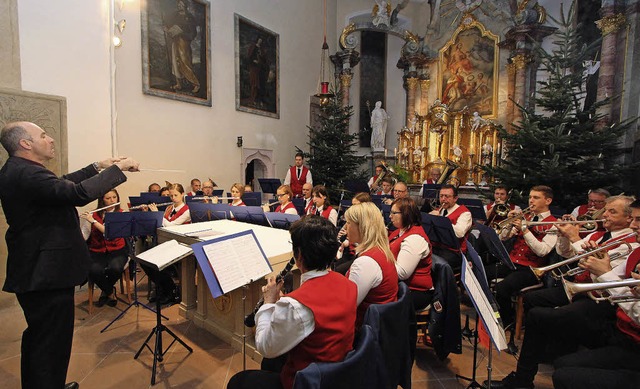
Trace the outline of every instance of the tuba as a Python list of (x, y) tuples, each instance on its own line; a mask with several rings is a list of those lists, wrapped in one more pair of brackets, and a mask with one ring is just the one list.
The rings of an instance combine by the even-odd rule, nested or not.
[(450, 177), (460, 166), (448, 159), (446, 159), (446, 164), (441, 176), (436, 183), (440, 185), (445, 184), (449, 184), (458, 187), (460, 184), (460, 180), (456, 177)]
[(388, 168), (385, 163), (386, 162), (382, 161), (375, 167), (380, 166), (382, 169), (382, 171), (378, 176), (371, 186), (370, 191), (372, 193), (376, 192), (379, 188), (380, 184), (384, 178), (388, 175)]

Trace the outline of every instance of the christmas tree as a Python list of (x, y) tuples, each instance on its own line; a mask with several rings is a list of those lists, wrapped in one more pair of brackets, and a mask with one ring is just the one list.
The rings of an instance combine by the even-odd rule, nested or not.
[(329, 99), (327, 103), (321, 107), (318, 119), (318, 128), (308, 127), (310, 131), (310, 153), (304, 153), (312, 171), (314, 185), (323, 185), (327, 188), (332, 203), (336, 205), (340, 197), (340, 189), (344, 189), (345, 181), (364, 177), (358, 170), (365, 161), (365, 157), (356, 155), (355, 149), (358, 143), (358, 134), (349, 134), (349, 119), (354, 114), (351, 106), (342, 107), (342, 96), (338, 93)]
[(587, 45), (582, 42), (574, 24), (575, 2), (566, 16), (561, 7), (561, 18), (552, 20), (559, 26), (554, 34), (552, 51), (547, 52), (539, 46), (535, 49), (545, 79), (538, 82), (537, 94), (530, 106), (519, 106), (523, 116), (521, 122), (515, 124), (513, 133), (501, 128), (500, 132), (504, 147), (503, 161), (500, 166), (486, 169), (495, 181), (520, 191), (525, 199), (530, 188), (535, 185), (548, 185), (557, 193), (552, 204), (569, 210), (585, 201), (588, 190), (601, 187), (609, 189), (613, 193), (619, 193), (625, 189), (623, 178), (629, 174), (629, 168), (622, 168), (617, 158), (621, 154), (619, 140), (634, 119), (615, 123), (603, 127), (598, 124), (604, 122), (602, 115), (598, 114), (598, 108), (611, 103), (612, 96), (584, 107), (588, 74), (585, 72), (584, 61), (589, 60), (600, 46), (600, 41)]

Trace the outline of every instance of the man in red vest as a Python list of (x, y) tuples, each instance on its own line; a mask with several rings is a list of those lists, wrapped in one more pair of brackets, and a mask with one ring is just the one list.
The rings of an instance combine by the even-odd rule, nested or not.
[(605, 205), (607, 198), (611, 196), (609, 191), (603, 188), (600, 188), (589, 191), (588, 196), (588, 203), (577, 206), (571, 213), (574, 218), (586, 214), (589, 210), (597, 211), (602, 209)]
[(440, 208), (429, 212), (433, 215), (447, 217), (451, 222), (455, 234), (459, 241), (460, 249), (445, 246), (435, 241), (432, 242), (434, 247), (434, 254), (441, 256), (449, 263), (454, 271), (460, 269), (462, 264), (462, 259), (461, 252), (466, 254), (466, 239), (472, 226), (472, 214), (466, 206), (457, 204), (458, 196), (458, 191), (456, 187), (452, 185), (446, 184), (441, 187), (439, 194)]
[[(558, 307), (533, 307), (526, 315), (526, 330), (516, 370), (501, 380), (491, 382), (491, 388), (534, 388), (533, 382), (538, 369), (538, 364), (554, 357), (567, 356), (556, 360), (555, 365), (559, 369), (553, 381), (574, 382), (565, 380), (583, 380), (590, 377), (589, 385), (554, 386), (558, 388), (625, 388), (638, 387), (638, 377), (637, 373), (640, 368), (639, 348), (640, 332), (637, 303), (623, 303), (618, 305), (619, 309), (608, 303), (597, 303), (585, 295), (581, 294), (573, 298), (573, 303)], [(640, 253), (637, 248), (628, 258), (620, 272), (610, 271), (598, 276), (596, 282), (618, 281), (629, 277), (640, 259)], [(640, 201), (636, 201), (629, 206), (633, 220), (630, 227), (635, 231), (640, 231)], [(588, 257), (590, 262), (601, 261), (608, 264), (609, 258), (607, 253), (604, 258)], [(629, 293), (629, 288), (609, 289), (612, 294)], [(589, 369), (578, 372), (569, 367), (581, 366)], [(575, 354), (579, 346), (586, 346), (589, 350)], [(614, 374), (601, 369), (616, 369)], [(626, 371), (634, 371), (636, 374), (627, 374)], [(570, 371), (563, 370), (566, 366)]]
[(304, 157), (303, 153), (299, 152), (295, 154), (295, 162), (294, 166), (291, 166), (287, 172), (284, 182), (284, 185), (290, 185), (295, 198), (296, 197), (303, 197), (302, 188), (305, 183), (309, 183), (313, 188), (313, 182), (311, 172), (307, 167), (303, 165), (304, 161)]
[[(357, 291), (357, 285), (342, 275), (328, 269), (340, 244), (336, 239), (337, 230), (327, 219), (312, 214), (292, 224), (290, 231), (294, 257), (296, 265), (302, 274), (300, 288), (280, 298), (281, 283), (276, 284), (275, 278), (271, 277), (263, 290), (264, 304), (256, 313), (256, 331), (255, 338), (256, 348), (264, 357), (262, 366), (263, 370), (244, 371), (237, 374), (229, 380), (228, 389), (247, 388), (276, 388), (292, 389), (295, 374), (314, 362), (333, 362), (342, 361), (352, 346), (355, 328)], [(278, 365), (274, 359), (283, 355), (284, 365)], [(268, 365), (272, 371), (266, 370)]]

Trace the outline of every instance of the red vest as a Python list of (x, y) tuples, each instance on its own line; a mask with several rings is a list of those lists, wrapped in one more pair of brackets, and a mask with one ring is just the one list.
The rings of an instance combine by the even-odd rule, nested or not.
[[(511, 260), (518, 265), (538, 267), (545, 265), (547, 261), (547, 257), (540, 257), (535, 254), (527, 244), (522, 233), (519, 233), (515, 240), (514, 245), (510, 253)], [(546, 225), (542, 226), (538, 226), (530, 229), (531, 232), (538, 241), (542, 241), (545, 236), (544, 231), (551, 228), (551, 225)], [(550, 215), (541, 221), (548, 222), (557, 220), (554, 216)], [(527, 221), (530, 221), (531, 217), (527, 217)]]
[[(636, 344), (640, 344), (640, 326), (629, 317), (619, 306), (616, 313), (617, 321), (616, 325), (619, 331), (631, 338)], [(627, 260), (627, 262), (625, 274), (626, 278), (631, 278), (631, 271), (634, 270), (640, 260), (640, 249), (635, 249), (630, 255)], [(634, 303), (638, 305), (638, 302)]]
[(589, 207), (588, 204), (583, 204), (578, 207), (578, 216), (584, 215), (585, 214), (589, 211)]
[(306, 181), (306, 177), (309, 170), (304, 166), (301, 167), (301, 174), (299, 180), (297, 177), (297, 167), (293, 165), (290, 169), (290, 186), (295, 197), (302, 197), (302, 188)]
[[(88, 247), (90, 251), (94, 252), (103, 253), (112, 252), (123, 249), (125, 246), (125, 240), (122, 238), (118, 238), (111, 240), (106, 240), (103, 233), (101, 232), (92, 224), (91, 229), (90, 235), (88, 241)], [(92, 216), (98, 223), (104, 224), (103, 218), (95, 211)], [(120, 210), (116, 212), (123, 212)]]
[[(276, 212), (285, 213), (286, 211), (287, 210), (293, 208), (295, 211), (295, 205), (291, 202), (289, 202), (283, 209), (281, 205), (280, 206), (279, 204), (275, 211)], [(297, 211), (296, 212), (297, 214)]]
[[(328, 219), (330, 214), (332, 210), (332, 207), (330, 206), (326, 206), (321, 213), (321, 215), (323, 218)], [(309, 213), (309, 214), (314, 215), (316, 214), (317, 210), (317, 209), (314, 204), (314, 206), (311, 209)]]
[[(462, 238), (459, 238), (460, 246), (460, 250), (456, 249), (443, 245), (438, 242), (433, 242), (433, 245), (439, 247), (444, 248), (457, 253), (461, 252), (465, 253), (467, 252), (466, 243), (466, 239), (469, 233), (470, 229), (468, 230)], [(470, 212), (467, 207), (463, 205), (459, 205), (455, 211), (448, 213), (446, 217), (451, 221), (452, 225), (456, 224), (460, 216), (465, 212)]]
[(229, 204), (232, 206), (246, 206), (246, 204), (242, 201), (236, 204)]
[[(574, 279), (574, 282), (585, 283), (592, 282), (591, 275), (590, 271), (584, 271), (576, 276)], [(589, 239), (589, 241), (593, 241), (596, 242), (600, 240), (607, 231), (597, 231), (593, 233)], [(631, 244), (636, 242), (636, 237), (630, 237), (624, 240), (624, 241)], [(620, 237), (616, 238), (613, 238), (599, 244), (601, 245), (605, 243), (609, 243), (620, 240)], [(614, 247), (608, 250), (609, 252), (617, 247)]]
[(329, 270), (328, 275), (312, 278), (306, 281), (296, 290), (286, 295), (296, 300), (313, 312), (315, 325), (314, 331), (291, 350), (288, 354), (287, 360), (281, 372), (281, 381), (285, 389), (292, 388), (296, 372), (305, 368), (313, 362), (335, 362), (342, 361), (346, 355), (352, 348), (355, 330), (357, 288), (355, 284), (340, 274)]
[[(165, 210), (164, 214), (164, 218), (171, 222), (175, 220), (184, 213), (189, 210), (188, 205), (185, 204), (182, 208), (173, 215), (171, 215), (172, 210), (173, 212), (174, 206), (172, 205), (168, 206)], [(183, 224), (190, 224), (190, 221), (188, 221)]]
[[(311, 198), (309, 199), (309, 203), (305, 206), (304, 213), (306, 215), (310, 213), (310, 211), (314, 205), (314, 204)], [(305, 200), (306, 202), (306, 199)]]
[[(360, 254), (360, 256), (366, 256), (370, 257), (376, 261), (380, 267), (382, 272), (382, 282), (376, 287), (370, 290), (358, 307), (357, 312), (356, 328), (360, 328), (362, 322), (367, 309), (372, 304), (382, 304), (397, 301), (398, 287), (398, 280), (396, 268), (394, 263), (388, 261), (383, 251), (378, 248), (373, 248)], [(349, 271), (345, 276), (349, 277)]]
[[(406, 282), (411, 290), (422, 291), (430, 290), (433, 286), (431, 274), (432, 261), (431, 254), (431, 247), (429, 247), (430, 251), (428, 255), (420, 260), (412, 275), (406, 280)], [(391, 251), (396, 259), (397, 258), (401, 248), (401, 244), (406, 237), (416, 234), (424, 238), (429, 246), (431, 246), (430, 241), (424, 230), (421, 226), (413, 226), (400, 237), (400, 230), (396, 230), (390, 234), (389, 238)]]

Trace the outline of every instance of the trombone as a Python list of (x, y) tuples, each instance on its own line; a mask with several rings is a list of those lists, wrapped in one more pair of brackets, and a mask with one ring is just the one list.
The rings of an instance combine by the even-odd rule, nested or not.
[(618, 240), (605, 244), (597, 248), (574, 256), (562, 261), (543, 267), (534, 267), (530, 266), (530, 268), (538, 280), (540, 280), (544, 274), (550, 271), (554, 279), (560, 279), (564, 277), (573, 276), (585, 271), (578, 267), (570, 269), (565, 272), (559, 272), (557, 271), (560, 267), (574, 263), (595, 254), (612, 249), (621, 245), (626, 245), (626, 252), (611, 253), (610, 260), (615, 260), (621, 257), (629, 255), (633, 250), (631, 244), (625, 241), (626, 239), (637, 236), (639, 232), (633, 232), (620, 237)]
[(588, 293), (588, 296), (596, 302), (607, 301), (613, 304), (640, 301), (640, 297), (629, 293), (618, 295), (612, 295), (608, 292), (599, 297), (592, 292), (616, 288), (627, 287), (633, 288), (634, 287), (640, 286), (640, 279), (629, 278), (628, 279), (596, 283), (575, 283), (562, 279), (564, 290), (570, 302), (571, 302), (577, 293)]
[[(537, 222), (523, 221), (522, 224), (523, 228), (529, 228), (537, 226), (544, 226), (549, 225), (553, 226), (562, 225), (582, 225), (579, 232), (593, 232), (597, 227), (597, 223), (606, 221), (604, 219), (597, 220), (566, 220), (547, 222)], [(547, 234), (557, 234), (560, 232), (556, 229), (551, 229), (544, 231)]]

